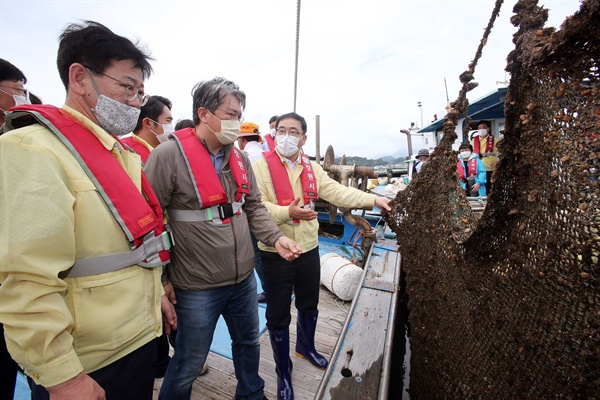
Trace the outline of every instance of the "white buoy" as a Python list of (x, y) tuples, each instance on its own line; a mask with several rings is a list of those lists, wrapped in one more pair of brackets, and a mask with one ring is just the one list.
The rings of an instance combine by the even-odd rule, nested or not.
[(335, 253), (327, 253), (320, 258), (321, 268), (321, 283), (330, 291), (342, 300), (347, 301), (352, 300), (360, 282), (363, 270), (354, 264), (349, 260), (340, 256)]

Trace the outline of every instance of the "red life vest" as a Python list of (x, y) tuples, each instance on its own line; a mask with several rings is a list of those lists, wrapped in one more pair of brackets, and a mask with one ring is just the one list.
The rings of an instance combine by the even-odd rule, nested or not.
[[(281, 160), (277, 152), (272, 151), (270, 152), (264, 152), (263, 155), (267, 163), (274, 189), (277, 204), (281, 206), (288, 206), (294, 201), (295, 197), (292, 186), (285, 168), (284, 161)], [(316, 179), (309, 157), (303, 154), (299, 154), (300, 160), (303, 169), (300, 176), (305, 206), (310, 204), (312, 209), (313, 200), (318, 199), (318, 192)], [(299, 220), (293, 219), (293, 224), (299, 224)]]
[[(194, 128), (186, 128), (173, 133), (184, 157), (199, 201), (201, 209), (208, 209), (214, 206), (228, 206), (235, 203), (228, 203), (227, 195), (219, 179), (218, 175), (214, 172), (214, 168), (207, 150), (201, 142), (196, 136)], [(235, 202), (243, 204), (244, 196), (250, 193), (250, 187), (247, 172), (242, 158), (238, 149), (233, 146), (230, 156), (229, 163), (237, 188)], [(228, 223), (230, 215), (239, 214), (238, 210), (229, 215), (231, 211), (221, 214), (222, 208), (218, 208), (220, 218), (223, 223)], [(208, 219), (217, 219), (217, 217)]]
[(272, 135), (270, 134), (265, 135), (265, 137), (267, 144), (270, 152), (274, 150), (276, 146), (275, 141)]
[(136, 140), (132, 137), (129, 137), (120, 139), (119, 140), (123, 146), (135, 153), (140, 155), (143, 164), (145, 164), (150, 154), (150, 150), (145, 146), (141, 143)]
[(471, 176), (475, 175), (476, 177), (477, 173), (477, 158), (473, 158), (468, 161), (468, 169), (467, 174), (465, 177), (465, 172), (464, 163), (462, 159), (458, 161), (457, 168), (457, 169), (459, 173), (459, 178), (464, 179)]
[[(150, 237), (158, 237), (166, 234), (163, 222), (163, 213), (156, 197), (146, 177), (142, 171), (141, 178), (142, 193), (139, 190), (110, 150), (103, 145), (94, 134), (73, 118), (65, 111), (49, 105), (23, 105), (12, 109), (7, 119), (12, 127), (17, 128), (35, 123), (40, 123), (51, 131), (66, 145), (94, 185), (124, 232), (132, 251), (141, 248)], [(156, 251), (138, 265), (153, 267), (167, 264), (169, 260), (168, 248)], [(113, 266), (102, 272), (107, 272), (133, 265), (133, 264), (118, 267)], [(75, 275), (68, 276), (84, 276), (97, 274), (80, 271)], [(108, 255), (83, 260), (90, 260), (114, 256)]]
[[(485, 153), (489, 153), (493, 152), (494, 142), (494, 136), (490, 134), (489, 133), (486, 139), (486, 144)], [(480, 144), (480, 138), (479, 136), (475, 136), (473, 140), (473, 145), (475, 154), (481, 155)]]

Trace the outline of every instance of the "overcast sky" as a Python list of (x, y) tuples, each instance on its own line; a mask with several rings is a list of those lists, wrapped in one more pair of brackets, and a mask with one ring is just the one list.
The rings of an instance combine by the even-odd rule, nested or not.
[[(421, 127), (421, 112), (417, 104), (422, 103), (423, 125), (427, 125), (436, 113), (442, 119), (446, 103), (445, 76), (451, 101), (456, 98), (460, 87), (458, 77), (472, 59), (494, 7), (494, 0), (368, 0), (302, 0), (301, 7), (297, 111), (308, 120), (308, 136), (305, 152), (315, 154), (315, 118), (320, 115), (321, 155), (328, 144), (333, 145), (336, 155), (373, 157), (407, 152), (406, 136), (398, 132), (414, 122)], [(19, 67), (29, 79), (27, 87), (48, 103), (59, 106), (64, 103), (65, 92), (56, 69), (58, 35), (70, 23), (88, 19), (100, 22), (118, 34), (140, 42), (152, 53), (154, 73), (146, 83), (146, 93), (167, 96), (173, 103), (173, 115), (176, 120), (192, 116), (191, 90), (195, 83), (220, 75), (237, 83), (247, 96), (246, 121), (256, 122), (266, 132), (270, 116), (293, 111), (297, 0), (290, 0), (98, 1), (0, 0), (0, 56)], [(496, 82), (511, 78), (505, 74), (506, 57), (513, 47), (512, 36), (516, 30), (509, 22), (516, 0), (506, 0), (475, 73), (475, 79), (480, 85), (467, 96), (473, 101), (496, 89)], [(543, 3), (550, 11), (548, 25), (559, 27), (567, 16), (579, 9), (580, 0), (548, 0)]]

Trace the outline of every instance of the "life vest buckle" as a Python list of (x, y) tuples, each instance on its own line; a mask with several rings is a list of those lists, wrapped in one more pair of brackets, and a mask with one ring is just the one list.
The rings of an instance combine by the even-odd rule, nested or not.
[(165, 223), (164, 228), (165, 226), (165, 231), (163, 232), (166, 236), (166, 238), (168, 245), (168, 250), (175, 246), (174, 234), (172, 232), (169, 225)]
[(223, 220), (228, 218), (236, 214), (236, 213), (233, 208), (233, 203), (229, 203), (218, 207), (218, 211), (220, 219)]

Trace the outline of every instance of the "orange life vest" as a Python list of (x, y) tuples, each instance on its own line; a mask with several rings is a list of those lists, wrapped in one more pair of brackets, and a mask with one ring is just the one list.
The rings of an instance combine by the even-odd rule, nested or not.
[[(73, 277), (85, 276), (108, 272), (136, 264), (146, 267), (155, 267), (165, 265), (169, 262), (169, 250), (171, 246), (171, 239), (165, 229), (162, 210), (148, 181), (142, 171), (141, 178), (142, 193), (139, 190), (110, 150), (107, 150), (94, 134), (63, 110), (49, 105), (24, 105), (10, 109), (11, 113), (6, 117), (9, 123), (14, 129), (40, 122), (58, 137), (70, 151), (88, 176), (125, 234), (132, 252), (93, 257), (77, 261), (68, 276)], [(145, 256), (142, 260), (131, 262), (133, 253)], [(144, 247), (155, 247), (150, 252)]]
[(270, 134), (265, 135), (265, 137), (267, 144), (270, 152), (274, 150), (276, 146), (275, 141), (272, 135)]
[(200, 204), (200, 209), (206, 212), (201, 214), (196, 213), (197, 218), (189, 219), (183, 214), (187, 214), (191, 218), (195, 218), (184, 210), (169, 210), (169, 218), (173, 217), (176, 220), (199, 221), (206, 220), (219, 220), (223, 223), (229, 223), (229, 217), (239, 213), (245, 197), (250, 191), (248, 176), (242, 157), (238, 149), (233, 147), (230, 156), (229, 163), (237, 188), (234, 202), (228, 203), (227, 195), (215, 171), (207, 150), (197, 137), (193, 128), (186, 128), (173, 133), (188, 167), (188, 170), (194, 184), (195, 191)]
[[(494, 136), (488, 133), (488, 135), (486, 139), (486, 144), (485, 153), (489, 153), (493, 152), (494, 142)], [(481, 155), (480, 144), (480, 137), (476, 135), (473, 139), (474, 149), (474, 153)]]
[[(263, 155), (267, 163), (274, 189), (275, 196), (277, 200), (277, 204), (281, 206), (288, 206), (294, 201), (295, 197), (291, 183), (284, 165), (277, 152), (272, 151), (270, 152), (264, 152)], [(316, 179), (309, 157), (303, 154), (299, 154), (300, 160), (303, 169), (300, 176), (301, 181), (305, 207), (309, 206), (314, 209), (314, 200), (318, 198), (318, 192)], [(299, 224), (300, 220), (292, 219), (293, 224)]]
[(458, 161), (457, 166), (457, 170), (459, 173), (459, 178), (464, 179), (471, 176), (476, 175), (477, 175), (477, 158), (473, 158), (468, 161), (467, 166), (468, 166), (466, 175), (465, 177), (465, 172), (464, 163), (462, 159)]
[(129, 137), (120, 139), (119, 140), (125, 147), (135, 153), (140, 155), (143, 164), (145, 164), (150, 154), (150, 150), (145, 146), (141, 143), (136, 140), (132, 137)]

